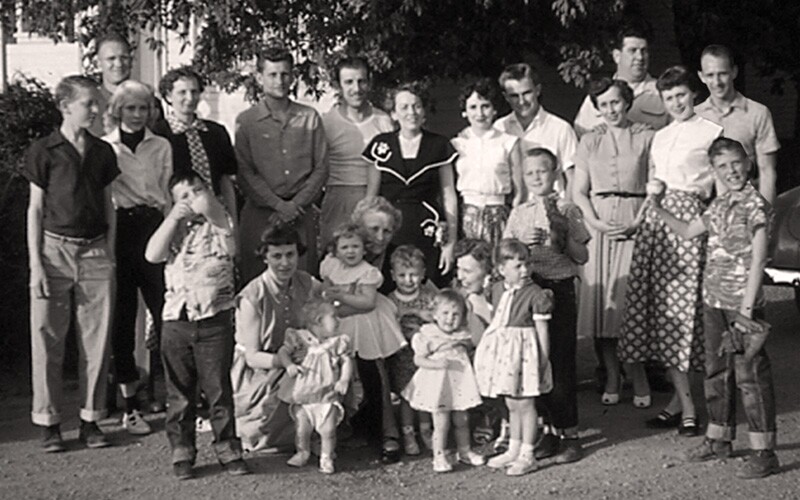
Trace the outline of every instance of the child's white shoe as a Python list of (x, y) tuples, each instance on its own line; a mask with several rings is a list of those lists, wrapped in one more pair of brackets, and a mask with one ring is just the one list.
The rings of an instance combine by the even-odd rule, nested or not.
[(457, 458), (458, 462), (466, 465), (477, 466), (481, 466), (485, 464), (486, 460), (484, 456), (471, 450), (468, 450), (464, 452), (457, 452)]
[(321, 473), (326, 474), (333, 474), (335, 471), (333, 457), (330, 455), (325, 454), (321, 454), (319, 462), (319, 469)]
[(440, 453), (442, 454), (436, 454), (433, 459), (433, 468), (434, 472), (440, 473), (444, 473), (452, 471), (452, 465), (447, 458), (446, 454)]
[(506, 470), (506, 475), (511, 476), (521, 476), (535, 471), (539, 468), (536, 460), (532, 454), (528, 455), (521, 455), (513, 462), (512, 462)]
[(286, 461), (287, 465), (294, 467), (301, 467), (306, 466), (311, 456), (310, 452), (301, 450), (296, 452), (291, 458)]
[(502, 469), (511, 465), (518, 457), (518, 453), (514, 453), (509, 450), (502, 454), (494, 457), (490, 458), (486, 464), (488, 467), (496, 469)]

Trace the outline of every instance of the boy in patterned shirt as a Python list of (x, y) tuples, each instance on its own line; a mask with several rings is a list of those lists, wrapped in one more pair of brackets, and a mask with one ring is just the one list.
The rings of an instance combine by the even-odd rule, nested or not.
[(774, 389), (769, 359), (762, 346), (754, 355), (733, 353), (721, 348), (724, 334), (738, 317), (763, 319), (764, 298), (762, 292), (762, 277), (767, 258), (768, 235), (773, 212), (771, 206), (748, 181), (750, 162), (741, 143), (728, 138), (718, 138), (711, 145), (708, 152), (717, 181), (728, 190), (713, 201), (701, 217), (689, 223), (680, 221), (660, 207), (659, 181), (651, 181), (649, 192), (653, 192), (654, 208), (673, 231), (685, 238), (692, 238), (708, 232), (707, 261), (703, 280), (705, 343), (705, 386), (706, 402), (710, 420), (703, 443), (687, 451), (685, 457), (688, 461), (698, 462), (731, 456), (736, 427), (736, 385), (742, 392), (743, 405), (750, 426), (749, 439), (753, 453), (737, 475), (741, 478), (761, 478), (777, 472), (780, 464), (774, 451), (776, 440), (776, 419)]

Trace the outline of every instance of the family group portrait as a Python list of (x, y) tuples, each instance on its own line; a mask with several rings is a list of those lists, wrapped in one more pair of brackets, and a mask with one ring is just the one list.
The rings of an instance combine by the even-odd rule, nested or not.
[(800, 475), (800, 276), (800, 4), (786, 0), (96, 0), (8, 0), (0, 3), (0, 319), (0, 497), (47, 499), (210, 498), (498, 498), (631, 499), (796, 498)]

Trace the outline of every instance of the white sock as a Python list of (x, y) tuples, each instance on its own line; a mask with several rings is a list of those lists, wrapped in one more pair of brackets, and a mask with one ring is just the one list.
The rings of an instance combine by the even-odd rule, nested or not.
[(511, 439), (509, 442), (509, 447), (507, 453), (512, 456), (516, 456), (519, 455), (521, 448), (522, 444), (520, 440)]

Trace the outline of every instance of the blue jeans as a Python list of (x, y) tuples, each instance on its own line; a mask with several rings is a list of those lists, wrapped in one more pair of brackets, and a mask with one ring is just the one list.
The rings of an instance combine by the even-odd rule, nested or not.
[(162, 327), (161, 352), (165, 373), (167, 396), (166, 431), (172, 450), (172, 463), (189, 460), (194, 463), (196, 452), (195, 436), (196, 397), (198, 385), (208, 401), (211, 424), (214, 435), (214, 448), (219, 462), (223, 464), (241, 458), (241, 446), (236, 434), (230, 374), (234, 342), (233, 337), (232, 310), (221, 312), (210, 318), (197, 321), (165, 321)]
[[(776, 417), (774, 388), (770, 362), (763, 347), (749, 363), (741, 354), (726, 353), (718, 354), (722, 336), (736, 316), (736, 311), (713, 308), (704, 305), (705, 347), (705, 379), (704, 386), (709, 419), (709, 423), (706, 434), (708, 438), (726, 441), (734, 441), (736, 431), (736, 388), (741, 391), (743, 405), (749, 426), (749, 439), (751, 448), (755, 450), (774, 449), (776, 440)], [(756, 311), (755, 317), (763, 317), (763, 311)]]

